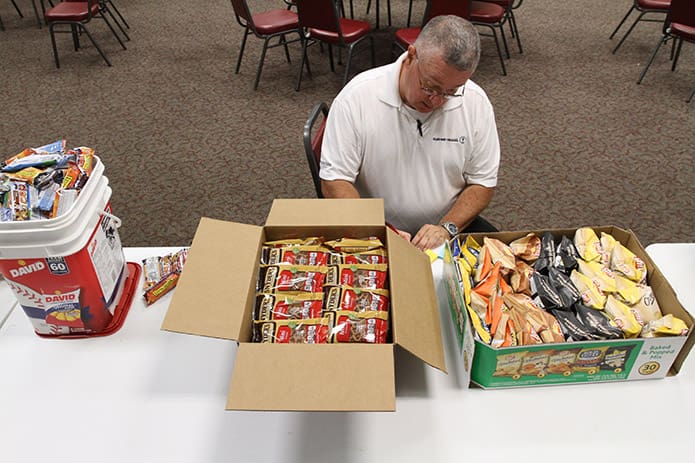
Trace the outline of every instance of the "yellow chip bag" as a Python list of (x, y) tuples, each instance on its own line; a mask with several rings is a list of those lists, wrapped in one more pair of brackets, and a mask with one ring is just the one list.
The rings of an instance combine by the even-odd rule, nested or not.
[(468, 263), (471, 269), (473, 269), (477, 267), (481, 247), (476, 241), (476, 240), (469, 235), (466, 238), (464, 243), (460, 246), (461, 252), (460, 257)]
[(614, 296), (609, 295), (606, 301), (605, 307), (605, 311), (624, 333), (626, 338), (630, 338), (638, 336), (642, 329), (642, 327), (635, 317), (629, 307), (619, 301)]
[(577, 260), (579, 272), (585, 276), (590, 278), (597, 287), (604, 293), (611, 293), (616, 291), (615, 277), (612, 271), (608, 267), (604, 267), (599, 261), (595, 261), (587, 262), (581, 259)]
[(633, 281), (628, 279), (620, 274), (616, 274), (615, 278), (616, 290), (617, 294), (622, 301), (629, 305), (637, 303), (642, 296), (642, 292), (640, 289), (638, 284)]
[(610, 265), (611, 269), (619, 272), (626, 277), (631, 280), (638, 283), (642, 283), (646, 281), (647, 271), (646, 265), (641, 259), (634, 255), (631, 251), (621, 244), (616, 242), (611, 257)]
[(576, 229), (574, 240), (574, 244), (581, 258), (582, 258), (586, 261), (592, 261), (600, 259), (602, 252), (601, 244), (593, 229), (587, 227)]
[(570, 279), (580, 293), (583, 301), (586, 306), (597, 309), (603, 309), (606, 301), (606, 297), (592, 279), (584, 275), (575, 269), (570, 275)]
[(652, 321), (646, 324), (642, 329), (641, 336), (645, 338), (649, 338), (663, 336), (682, 336), (687, 335), (688, 331), (689, 331), (684, 321), (668, 313), (667, 315), (657, 320)]
[(651, 287), (646, 285), (637, 285), (640, 295), (639, 300), (630, 308), (637, 313), (644, 324), (657, 320), (663, 317), (661, 310)]
[(602, 231), (600, 241), (602, 249), (602, 253), (600, 261), (606, 267), (610, 266), (610, 261), (612, 254), (614, 248), (617, 242), (613, 236)]

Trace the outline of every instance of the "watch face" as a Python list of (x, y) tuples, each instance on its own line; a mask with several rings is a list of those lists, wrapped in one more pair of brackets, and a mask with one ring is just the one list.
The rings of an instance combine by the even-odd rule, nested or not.
[(458, 233), (458, 229), (456, 225), (452, 223), (448, 222), (441, 225), (448, 231), (448, 232), (452, 237), (456, 235)]

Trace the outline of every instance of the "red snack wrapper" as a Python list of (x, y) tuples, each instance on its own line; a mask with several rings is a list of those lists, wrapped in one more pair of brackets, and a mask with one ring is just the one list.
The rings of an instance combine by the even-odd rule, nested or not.
[(327, 316), (331, 317), (333, 320), (330, 341), (336, 343), (346, 343), (350, 342), (363, 343), (386, 343), (388, 328), (388, 313), (383, 311), (371, 312), (335, 311), (337, 312), (327, 312)]
[(389, 294), (388, 290), (374, 290), (353, 288), (344, 286), (332, 286), (326, 288), (325, 307), (326, 311), (336, 311), (340, 310), (345, 311), (361, 312), (368, 311), (388, 311), (389, 307)]
[(343, 264), (330, 266), (329, 265), (326, 280), (326, 285), (341, 285), (364, 289), (385, 289), (387, 280), (387, 264), (377, 264), (373, 265), (359, 264), (351, 265)]

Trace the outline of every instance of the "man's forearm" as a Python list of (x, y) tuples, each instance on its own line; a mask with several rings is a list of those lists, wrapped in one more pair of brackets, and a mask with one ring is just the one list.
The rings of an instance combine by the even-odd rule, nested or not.
[(452, 222), (456, 224), (460, 230), (464, 228), (480, 214), (487, 206), (494, 195), (494, 188), (489, 188), (478, 185), (468, 185), (461, 193), (452, 207), (441, 220), (441, 222)]
[(344, 180), (333, 180), (331, 181), (321, 180), (322, 191), (325, 198), (360, 198), (359, 194), (352, 183)]

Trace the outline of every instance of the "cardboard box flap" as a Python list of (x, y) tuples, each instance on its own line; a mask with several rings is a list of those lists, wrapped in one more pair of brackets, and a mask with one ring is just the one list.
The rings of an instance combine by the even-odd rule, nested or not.
[(389, 267), (391, 288), (392, 322), (395, 342), (430, 365), (442, 371), (446, 372), (438, 305), (429, 257), (392, 231), (387, 228), (387, 246), (389, 250)]
[(226, 408), (236, 410), (317, 411), (395, 411), (395, 397), (394, 358), (392, 345), (344, 344), (319, 345), (305, 344), (241, 343), (239, 347), (231, 381)]
[(162, 326), (164, 330), (228, 339), (239, 340), (239, 334), (249, 327), (250, 321), (246, 320), (244, 311), (250, 295), (255, 289), (255, 269), (262, 232), (262, 227), (202, 218), (197, 229), (188, 257)]
[(266, 222), (266, 226), (323, 226), (327, 225), (336, 226), (383, 226), (385, 222), (383, 204), (383, 199), (274, 199), (272, 206)]

